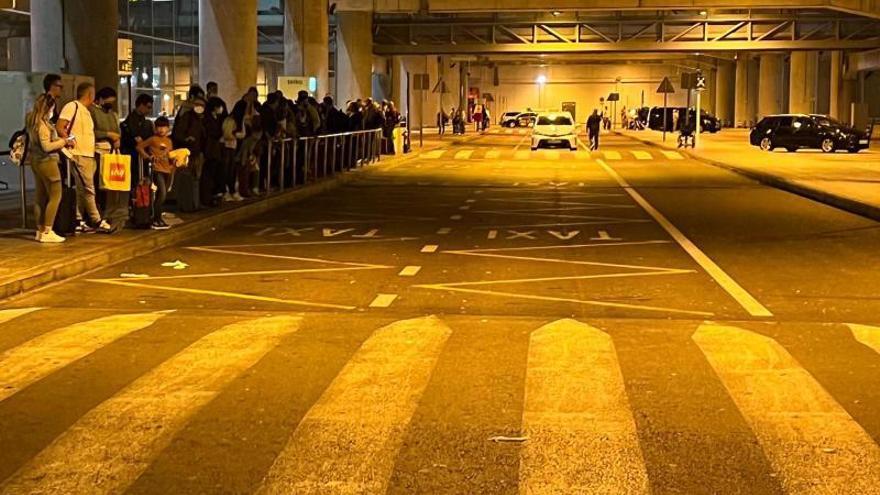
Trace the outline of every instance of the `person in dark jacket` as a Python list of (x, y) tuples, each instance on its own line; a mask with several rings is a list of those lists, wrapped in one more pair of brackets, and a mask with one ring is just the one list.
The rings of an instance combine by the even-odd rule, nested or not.
[(224, 176), (225, 169), (223, 161), (223, 123), (227, 115), (226, 108), (221, 99), (214, 97), (207, 104), (207, 111), (203, 120), (206, 138), (205, 151), (205, 165), (201, 183), (203, 204), (217, 204), (223, 196)]
[(172, 136), (175, 149), (186, 148), (190, 150), (189, 167), (197, 180), (201, 178), (204, 164), (204, 155), (207, 139), (204, 120), (206, 108), (206, 103), (203, 97), (195, 97), (192, 103), (192, 110), (179, 113), (175, 121)]
[(590, 150), (598, 150), (599, 146), (599, 136), (600, 128), (602, 125), (602, 117), (599, 115), (598, 110), (594, 109), (592, 114), (589, 117), (587, 121), (587, 128), (590, 144)]
[(136, 185), (141, 178), (139, 174), (137, 145), (153, 136), (154, 134), (154, 127), (152, 122), (147, 117), (153, 113), (154, 98), (150, 95), (146, 94), (139, 94), (135, 102), (135, 107), (126, 118), (121, 125), (122, 139), (122, 152), (132, 156), (133, 179), (132, 184)]

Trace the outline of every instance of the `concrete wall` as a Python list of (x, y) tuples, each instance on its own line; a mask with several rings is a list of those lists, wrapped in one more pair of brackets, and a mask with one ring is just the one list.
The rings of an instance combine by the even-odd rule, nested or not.
[[(479, 87), (483, 91), (496, 91), (496, 107), (493, 112), (493, 121), (504, 111), (523, 110), (527, 108), (560, 109), (562, 102), (572, 101), (577, 103), (577, 121), (584, 121), (594, 108), (599, 108), (599, 99), (615, 91), (620, 92), (620, 99), (617, 109), (640, 107), (644, 99), (644, 106), (663, 106), (663, 95), (655, 92), (664, 77), (669, 77), (676, 89), (676, 93), (669, 95), (669, 106), (684, 106), (686, 101), (686, 92), (679, 89), (680, 75), (677, 69), (668, 65), (595, 65), (538, 66), (500, 66), (500, 85), (497, 89), (491, 86), (491, 78), (482, 80), (490, 84)], [(546, 76), (547, 82), (540, 97), (536, 78), (542, 74)], [(615, 82), (619, 76), (620, 82)]]

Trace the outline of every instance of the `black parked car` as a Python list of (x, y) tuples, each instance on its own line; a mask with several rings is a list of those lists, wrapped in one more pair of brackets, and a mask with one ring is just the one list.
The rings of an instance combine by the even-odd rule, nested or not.
[(776, 148), (785, 148), (788, 152), (793, 152), (800, 148), (819, 149), (827, 153), (842, 150), (854, 153), (869, 147), (869, 138), (866, 132), (855, 129), (828, 116), (824, 115), (784, 114), (764, 117), (750, 132), (750, 143), (766, 151), (771, 151)]
[[(648, 116), (648, 127), (653, 130), (662, 131), (665, 124), (667, 132), (679, 131), (684, 123), (684, 121), (686, 107), (666, 107), (666, 118), (664, 119), (664, 107), (652, 107)], [(721, 122), (713, 115), (701, 109), (701, 132), (718, 133), (722, 127)], [(688, 113), (690, 121), (694, 121), (696, 113), (694, 109), (690, 109)]]

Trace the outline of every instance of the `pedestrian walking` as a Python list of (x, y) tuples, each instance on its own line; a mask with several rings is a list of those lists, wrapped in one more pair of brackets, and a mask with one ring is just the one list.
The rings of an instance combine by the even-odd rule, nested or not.
[(38, 97), (31, 112), (27, 118), (26, 127), (29, 138), (28, 158), (35, 181), (36, 195), (34, 205), (36, 224), (35, 241), (42, 243), (60, 243), (67, 240), (53, 231), (53, 226), (61, 199), (62, 189), (58, 152), (68, 145), (68, 141), (60, 137), (51, 122), (56, 102), (53, 96), (47, 93)]
[(602, 121), (597, 109), (594, 109), (592, 114), (589, 117), (586, 124), (590, 145), (590, 150), (593, 151), (598, 150), (599, 146), (599, 134)]

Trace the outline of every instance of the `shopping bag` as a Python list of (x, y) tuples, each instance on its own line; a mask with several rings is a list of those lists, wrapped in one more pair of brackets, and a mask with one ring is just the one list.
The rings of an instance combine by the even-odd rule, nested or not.
[(126, 192), (131, 191), (131, 156), (114, 152), (100, 155), (100, 185), (103, 190)]

